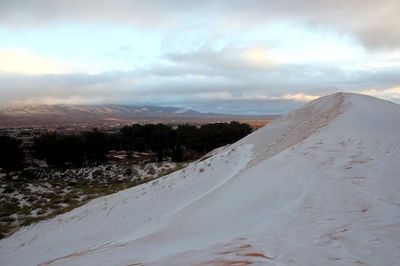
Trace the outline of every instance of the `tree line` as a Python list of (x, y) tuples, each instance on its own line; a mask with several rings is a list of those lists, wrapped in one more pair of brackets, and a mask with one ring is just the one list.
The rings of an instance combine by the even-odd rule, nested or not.
[(49, 166), (60, 167), (76, 167), (99, 164), (105, 161), (107, 153), (111, 150), (124, 150), (130, 152), (153, 152), (157, 154), (157, 160), (162, 161), (166, 156), (177, 162), (188, 160), (188, 153), (204, 154), (218, 147), (232, 143), (251, 133), (252, 129), (249, 125), (236, 122), (222, 123), (206, 124), (199, 127), (191, 125), (180, 125), (174, 128), (169, 125), (161, 124), (147, 124), (143, 125), (137, 124), (123, 127), (117, 133), (105, 133), (95, 129), (91, 131), (74, 134), (60, 133), (45, 133), (33, 139), (33, 144), (24, 150), (21, 146), (21, 141), (9, 136), (0, 136), (0, 167), (6, 172), (21, 169), (24, 163), (24, 156), (29, 153), (34, 158), (46, 161)]

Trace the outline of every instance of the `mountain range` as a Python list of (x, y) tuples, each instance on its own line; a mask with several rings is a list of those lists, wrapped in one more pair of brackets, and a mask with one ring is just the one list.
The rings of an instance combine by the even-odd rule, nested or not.
[(0, 127), (44, 126), (58, 126), (78, 124), (100, 124), (119, 123), (142, 122), (150, 121), (155, 122), (171, 123), (200, 122), (227, 121), (238, 119), (269, 119), (275, 116), (261, 116), (229, 115), (210, 113), (201, 113), (190, 109), (173, 107), (143, 106), (111, 105), (30, 105), (32, 106), (17, 107), (0, 110)]

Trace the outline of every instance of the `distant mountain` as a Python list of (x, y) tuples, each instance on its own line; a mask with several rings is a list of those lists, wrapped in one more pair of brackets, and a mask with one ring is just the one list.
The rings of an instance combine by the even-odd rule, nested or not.
[(142, 122), (161, 122), (165, 123), (180, 122), (203, 122), (219, 120), (224, 121), (235, 119), (247, 119), (264, 118), (266, 117), (226, 115), (209, 113), (201, 113), (190, 109), (173, 107), (145, 106), (109, 105), (31, 105), (33, 106), (17, 107), (0, 110), (0, 127), (44, 126), (58, 126), (78, 124), (106, 124), (119, 123)]

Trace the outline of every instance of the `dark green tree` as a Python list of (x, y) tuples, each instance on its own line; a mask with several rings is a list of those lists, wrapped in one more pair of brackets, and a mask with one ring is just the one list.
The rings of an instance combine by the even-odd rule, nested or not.
[(83, 165), (85, 152), (84, 142), (84, 138), (80, 135), (65, 135), (54, 133), (48, 133), (42, 135), (39, 137), (34, 139), (33, 147), (33, 151), (35, 156), (40, 159), (45, 159), (48, 164), (56, 167), (79, 166)]
[(163, 158), (165, 149), (170, 149), (174, 147), (174, 133), (171, 127), (161, 124), (157, 124), (152, 132), (151, 132), (149, 140), (149, 145), (154, 152), (157, 152), (157, 158), (159, 162), (161, 162)]
[(104, 161), (107, 153), (109, 149), (109, 143), (107, 135), (104, 133), (95, 128), (91, 131), (82, 133), (84, 144), (85, 154), (86, 158), (89, 162), (97, 164), (98, 163)]
[(21, 170), (24, 159), (24, 155), (23, 151), (21, 147), (21, 141), (9, 136), (0, 136), (0, 166), (8, 176), (11, 171), (16, 170)]

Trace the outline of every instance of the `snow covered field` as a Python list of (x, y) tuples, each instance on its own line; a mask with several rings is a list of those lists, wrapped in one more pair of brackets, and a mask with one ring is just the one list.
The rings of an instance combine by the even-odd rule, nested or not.
[(94, 200), (70, 212), (22, 229), (0, 242), (0, 265), (232, 265), (397, 265), (400, 260), (400, 106), (378, 99), (361, 95), (337, 93), (316, 100), (268, 125), (207, 159), (190, 165), (184, 169), (148, 183)]

